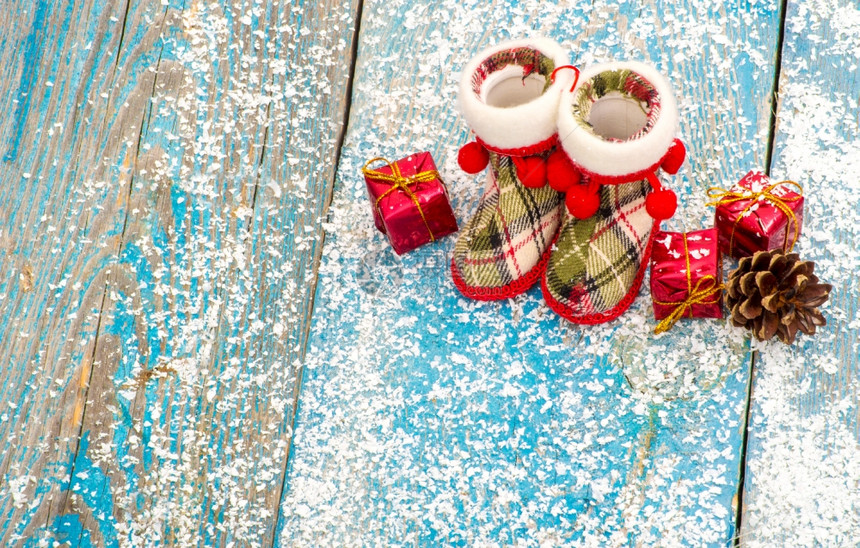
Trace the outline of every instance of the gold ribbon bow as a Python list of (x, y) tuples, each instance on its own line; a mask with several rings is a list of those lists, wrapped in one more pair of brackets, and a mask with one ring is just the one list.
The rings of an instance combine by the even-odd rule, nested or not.
[(686, 275), (688, 295), (684, 301), (674, 301), (666, 302), (654, 300), (655, 304), (666, 306), (675, 306), (674, 310), (655, 327), (655, 334), (660, 334), (669, 330), (688, 312), (691, 318), (693, 317), (692, 306), (699, 304), (714, 304), (718, 302), (720, 293), (724, 288), (724, 284), (718, 284), (715, 276), (711, 275), (703, 276), (693, 289), (692, 285), (689, 252), (686, 234), (683, 234), (686, 269)]
[[(377, 182), (389, 184), (391, 186), (377, 198), (375, 206), (381, 216), (380, 202), (388, 195), (398, 190), (404, 192), (414, 203), (431, 238), (431, 242), (435, 242), (435, 237), (430, 227), (417, 197), (409, 186), (438, 179), (442, 182), (437, 170), (427, 170), (407, 177), (403, 176), (397, 163), (392, 163), (381, 157), (375, 157), (365, 163), (362, 169), (363, 175)], [(367, 166), (378, 161), (385, 162), (391, 170), (390, 174), (371, 169)]]
[[(744, 190), (740, 192), (713, 187), (709, 188), (707, 192), (708, 196), (712, 201), (706, 204), (706, 207), (723, 205), (745, 200), (749, 200), (749, 204), (742, 210), (735, 220), (730, 237), (729, 254), (731, 254), (736, 227), (745, 214), (761, 199), (768, 201), (785, 215), (789, 222), (786, 227), (786, 237), (782, 247), (785, 253), (791, 252), (798, 239), (797, 218), (793, 210), (787, 204), (801, 199), (803, 192), (802, 186), (794, 181), (786, 180), (771, 184), (756, 192), (749, 190)], [(773, 190), (782, 185), (793, 185), (797, 190), (797, 195), (786, 198), (774, 194)], [(790, 246), (786, 247), (789, 232), (792, 225), (796, 228)]]

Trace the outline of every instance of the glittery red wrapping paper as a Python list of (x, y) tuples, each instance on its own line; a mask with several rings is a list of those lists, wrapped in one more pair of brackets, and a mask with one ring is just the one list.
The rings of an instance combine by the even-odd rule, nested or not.
[[(410, 184), (409, 188), (417, 198), (422, 210), (420, 211), (410, 196), (400, 189), (388, 193), (377, 204), (377, 200), (391, 188), (391, 184), (375, 180), (370, 176), (365, 176), (366, 183), (376, 227), (387, 236), (396, 254), (402, 254), (412, 250), (433, 240), (430, 231), (436, 240), (457, 231), (458, 227), (446, 189), (441, 180), (437, 178), (430, 181)], [(407, 177), (423, 172), (436, 170), (435, 164), (429, 152), (419, 152), (395, 162), (400, 170), (402, 176)], [(369, 167), (381, 173), (391, 174), (391, 169), (380, 161)], [(422, 211), (427, 224), (422, 219)]]
[[(687, 248), (689, 252), (690, 274), (690, 281), (688, 286), (685, 256), (684, 233), (658, 231), (652, 248), (650, 285), (655, 317), (659, 321), (670, 315), (678, 305), (661, 305), (656, 302), (683, 302), (689, 297), (689, 288), (695, 288), (700, 279), (708, 275), (714, 276), (718, 285), (721, 281), (721, 261), (718, 246), (716, 227), (687, 233)], [(721, 291), (713, 297), (714, 304), (695, 304), (691, 307), (692, 317), (701, 318), (723, 318)], [(683, 317), (690, 318), (690, 312), (686, 312)]]
[[(750, 205), (750, 200), (744, 200), (718, 205), (715, 214), (715, 225), (718, 231), (721, 252), (737, 259), (752, 255), (757, 251), (780, 249), (787, 249), (795, 238), (795, 234), (799, 236), (803, 218), (803, 196), (797, 200), (784, 203), (796, 216), (796, 223), (768, 200), (760, 199), (744, 214), (744, 210)], [(740, 180), (731, 190), (735, 192), (751, 191), (756, 193), (772, 183), (765, 173), (751, 171)], [(799, 195), (787, 185), (780, 185), (771, 192), (782, 199), (795, 197)]]

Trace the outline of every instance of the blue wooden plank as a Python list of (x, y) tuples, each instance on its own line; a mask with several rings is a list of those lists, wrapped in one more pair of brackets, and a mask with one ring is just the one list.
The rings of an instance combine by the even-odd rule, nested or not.
[(797, 250), (804, 259), (815, 261), (817, 275), (834, 286), (829, 303), (822, 309), (829, 322), (814, 338), (801, 336), (790, 349), (777, 343), (760, 345), (754, 380), (741, 538), (750, 546), (796, 545), (853, 546), (860, 544), (860, 451), (860, 323), (858, 319), (860, 257), (860, 187), (857, 182), (860, 153), (857, 101), (860, 94), (857, 48), (860, 43), (860, 11), (855, 1), (831, 0), (811, 6), (801, 2), (789, 2), (785, 25), (777, 128), (772, 173), (778, 180), (790, 178), (804, 185), (805, 193), (803, 231)]
[[(17, 113), (1, 122), (4, 153), (0, 166), (0, 246), (3, 250), (0, 259), (0, 350), (3, 384), (0, 399), (3, 403), (0, 426), (0, 537), (4, 545), (22, 539), (47, 522), (51, 502), (59, 504), (61, 491), (71, 483), (69, 472), (77, 446), (102, 299), (104, 272), (111, 260), (103, 248), (121, 232), (123, 180), (107, 185), (110, 175), (100, 167), (101, 156), (110, 144), (105, 133), (89, 124), (94, 112), (106, 111), (121, 29), (110, 25), (110, 19), (124, 14), (118, 6), (92, 6), (45, 2), (18, 6), (8, 16), (2, 51), (4, 78), (0, 78), (0, 91), (5, 111)], [(78, 169), (78, 157), (86, 157), (87, 175)], [(122, 149), (115, 154), (119, 164), (127, 157)], [(82, 140), (69, 138), (74, 131)]]
[(281, 513), (279, 544), (417, 544), (726, 545), (733, 536), (750, 352), (745, 340), (721, 322), (689, 322), (662, 336), (655, 336), (647, 292), (618, 322), (579, 328), (557, 318), (541, 301), (539, 289), (504, 303), (476, 303), (459, 298), (447, 272), (453, 237), (397, 258), (374, 228), (359, 169), (366, 159), (380, 155), (395, 159), (420, 150), (430, 150), (451, 190), (457, 217), (463, 222), (475, 209), (483, 179), (467, 177), (456, 167), (456, 152), (469, 133), (455, 107), (458, 72), (475, 51), (504, 38), (541, 33), (560, 40), (580, 66), (615, 58), (650, 60), (670, 78), (680, 98), (683, 136), (690, 145), (691, 160), (674, 181), (683, 205), (671, 228), (694, 229), (709, 223), (713, 212), (703, 209), (704, 190), (765, 161), (779, 7), (769, 3), (713, 5), (703, 2), (656, 4), (598, 2), (584, 6), (521, 3), (481, 4), (366, 3), (364, 9), (351, 117), (327, 231), (288, 481)]
[[(319, 253), (320, 217), (333, 182), (333, 156), (342, 122), (351, 43), (353, 3), (262, 4), (257, 2), (189, 3), (133, 2), (126, 6), (49, 5), (42, 16), (22, 10), (22, 24), (8, 29), (12, 37), (48, 32), (33, 52), (8, 40), (0, 51), (3, 67), (17, 77), (0, 83), (0, 89), (27, 81), (28, 64), (43, 62), (34, 80), (15, 159), (0, 165), (1, 247), (0, 277), (0, 372), (4, 377), (0, 431), (0, 538), (4, 543), (68, 543), (73, 546), (272, 544), (296, 391), (294, 367), (303, 347), (314, 278), (307, 273)], [(0, 122), (0, 138), (16, 139), (17, 117)]]
[[(34, 86), (34, 82), (37, 72), (30, 70), (22, 70), (20, 76), (18, 87), (14, 95), (16, 104), (13, 113), (12, 134), (7, 144), (7, 149), (3, 157), (3, 161), (10, 162), (16, 159), (24, 131), (25, 123), (32, 101), (31, 91)], [(22, 55), (29, 63), (35, 66), (41, 65), (42, 44), (45, 38), (45, 28), (46, 14), (48, 7), (46, 2), (40, 0), (33, 10), (32, 25), (29, 32), (23, 42)]]

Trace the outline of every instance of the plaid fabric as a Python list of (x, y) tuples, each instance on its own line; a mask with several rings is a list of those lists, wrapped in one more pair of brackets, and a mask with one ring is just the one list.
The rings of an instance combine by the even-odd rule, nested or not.
[(535, 72), (544, 77), (545, 81), (544, 92), (552, 84), (551, 75), (555, 68), (553, 60), (539, 51), (531, 48), (518, 48), (514, 49), (499, 51), (484, 60), (472, 76), (472, 88), (475, 95), (480, 95), (482, 85), (487, 76), (510, 65), (518, 65), (523, 67), (523, 79)]
[(592, 323), (608, 320), (624, 311), (615, 309), (627, 297), (646, 265), (644, 258), (652, 232), (654, 220), (645, 211), (645, 198), (650, 189), (649, 182), (644, 181), (615, 185), (601, 186), (601, 204), (598, 213), (588, 219), (580, 220), (568, 215), (560, 231), (556, 247), (551, 256), (545, 274), (544, 289), (570, 316), (577, 317), (611, 314), (604, 319), (595, 319)]
[(491, 152), (488, 185), (475, 214), (462, 230), (454, 248), (453, 264), (466, 286), (473, 288), (504, 288), (532, 272), (551, 245), (562, 219), (563, 195), (547, 186), (537, 189), (527, 188), (518, 181), (514, 164), (509, 157)]
[[(638, 102), (646, 117), (644, 126), (624, 140), (634, 140), (647, 134), (653, 127), (659, 118), (661, 107), (660, 96), (655, 87), (638, 74), (627, 69), (602, 71), (582, 84), (577, 91), (577, 95), (571, 107), (575, 119), (581, 127), (594, 135), (594, 129), (589, 120), (591, 112), (592, 105), (611, 92), (616, 92), (628, 99)], [(622, 141), (619, 139), (608, 139), (615, 141)]]

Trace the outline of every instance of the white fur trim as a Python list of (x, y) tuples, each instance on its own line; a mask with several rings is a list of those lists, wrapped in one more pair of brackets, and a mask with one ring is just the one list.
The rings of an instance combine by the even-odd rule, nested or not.
[(562, 146), (574, 162), (590, 172), (606, 176), (620, 176), (644, 170), (659, 162), (669, 149), (678, 129), (679, 117), (676, 101), (670, 84), (657, 70), (650, 66), (639, 62), (613, 62), (593, 66), (583, 71), (576, 89), (596, 75), (604, 71), (627, 69), (640, 75), (656, 89), (660, 98), (660, 112), (657, 121), (648, 133), (636, 139), (620, 142), (609, 141), (584, 129), (576, 122), (571, 108), (576, 92), (565, 88), (561, 97), (558, 120), (558, 131)]
[[(533, 48), (551, 58), (557, 67), (568, 64), (568, 56), (556, 42), (544, 37), (507, 41), (486, 49), (471, 59), (464, 69), (460, 80), (459, 95), (460, 108), (468, 124), (478, 137), (492, 147), (507, 149), (526, 147), (544, 141), (556, 133), (556, 123), (560, 94), (565, 87), (569, 88), (573, 81), (573, 70), (559, 71), (555, 82), (540, 96), (526, 103), (511, 107), (498, 107), (487, 105), (485, 100), (491, 88), (507, 74), (502, 69), (484, 81), (480, 97), (473, 92), (472, 77), (480, 65), (494, 53), (517, 48)], [(509, 73), (508, 77), (517, 76)]]

